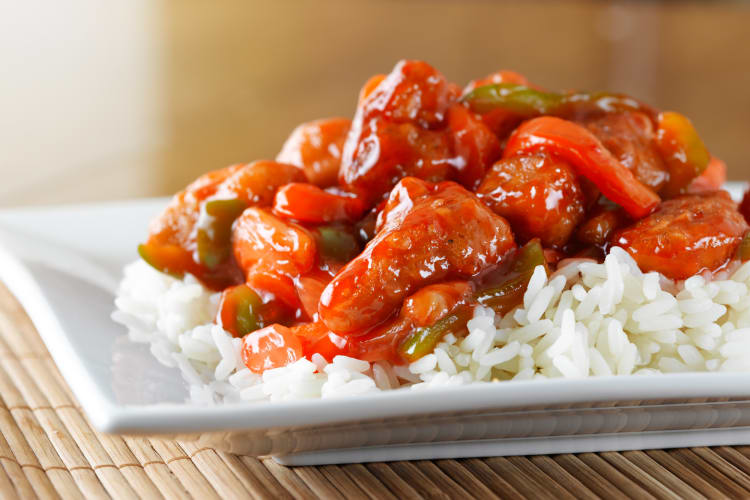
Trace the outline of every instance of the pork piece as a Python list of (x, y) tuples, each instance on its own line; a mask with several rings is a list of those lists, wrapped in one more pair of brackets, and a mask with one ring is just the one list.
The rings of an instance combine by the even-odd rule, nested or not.
[(434, 181), (448, 179), (454, 163), (450, 139), (442, 130), (448, 109), (459, 97), (460, 89), (446, 80), (438, 71), (422, 61), (401, 61), (387, 77), (369, 82), (364, 90), (344, 147), (339, 175), (340, 183), (356, 192), (368, 194), (372, 201), (376, 201), (403, 177), (411, 175)]
[(395, 124), (377, 116), (369, 121), (365, 131), (355, 143), (349, 142), (352, 138), (351, 133), (346, 145), (340, 173), (340, 182), (353, 192), (373, 203), (379, 201), (402, 177), (413, 176), (433, 182), (437, 182), (452, 178), (457, 166), (462, 165), (453, 155), (451, 138), (443, 131), (428, 130), (410, 123)]
[(455, 179), (469, 189), (474, 190), (483, 178), (486, 172), (496, 160), (500, 158), (502, 149), (499, 139), (478, 116), (462, 105), (453, 105), (448, 112), (448, 129), (452, 139), (453, 149), (457, 159), (454, 163), (456, 170)]
[(405, 297), (424, 286), (448, 279), (467, 279), (497, 265), (509, 251), (515, 248), (513, 235), (506, 220), (494, 214), (471, 193), (453, 181), (434, 184), (408, 177), (401, 180), (394, 188), (379, 220), (379, 231), (363, 252), (343, 268), (328, 285), (322, 294), (318, 310), (320, 318), (333, 332), (342, 335), (363, 332), (385, 320), (397, 310)]
[(277, 217), (265, 209), (253, 207), (244, 211), (234, 224), (232, 242), (235, 259), (245, 275), (248, 284), (258, 293), (270, 293), (292, 308), (300, 308), (299, 300), (293, 280), (313, 269), (317, 258), (317, 248), (314, 237), (303, 227)]
[(235, 221), (232, 240), (235, 257), (241, 269), (247, 273), (251, 270), (259, 267), (291, 276), (297, 276), (311, 269), (315, 262), (317, 250), (314, 239), (308, 231), (300, 226), (277, 217), (265, 209), (252, 207), (248, 209)]
[(561, 248), (567, 243), (576, 227), (583, 220), (585, 213), (585, 197), (573, 171), (567, 163), (546, 154), (539, 154), (531, 156), (517, 156), (497, 161), (477, 189), (477, 196), (497, 214), (506, 218), (520, 241), (527, 241), (536, 237), (540, 238), (545, 247)]
[(685, 279), (704, 270), (714, 271), (724, 265), (734, 256), (740, 242), (749, 227), (726, 191), (717, 191), (712, 193), (686, 195), (663, 202), (657, 211), (627, 228), (616, 232), (611, 239), (612, 244), (622, 247), (633, 257), (644, 272), (657, 271), (672, 279)]
[(299, 125), (291, 134), (284, 144), (276, 159), (277, 161), (294, 165), (303, 168), (309, 182), (323, 188), (335, 185), (337, 181), (343, 146), (351, 125), (351, 120), (344, 118), (331, 118), (312, 121)]
[(638, 112), (626, 112), (622, 113), (609, 113), (587, 123), (587, 127), (618, 160), (623, 165), (632, 171), (637, 179), (657, 192), (665, 185), (669, 178), (668, 169), (661, 156), (654, 141), (655, 135), (653, 123), (645, 114)]
[(403, 60), (398, 62), (392, 71), (368, 94), (359, 111), (365, 121), (378, 115), (394, 123), (411, 123), (427, 129), (434, 129), (443, 124), (446, 111), (459, 97), (461, 92), (459, 87), (447, 81), (439, 71), (423, 61)]
[[(196, 258), (199, 253), (197, 246), (197, 231), (201, 218), (201, 209), (208, 199), (237, 199), (239, 204), (266, 206), (271, 204), (276, 190), (287, 183), (305, 180), (305, 175), (299, 167), (270, 161), (257, 161), (252, 163), (234, 165), (204, 174), (173, 198), (163, 213), (152, 221), (149, 228), (149, 238), (142, 247), (141, 254), (149, 263), (162, 271), (178, 274), (187, 272), (194, 275), (210, 287), (220, 289), (237, 283), (238, 274), (235, 263), (230, 259), (219, 263), (215, 266), (210, 266)], [(228, 238), (225, 244), (229, 246)]]

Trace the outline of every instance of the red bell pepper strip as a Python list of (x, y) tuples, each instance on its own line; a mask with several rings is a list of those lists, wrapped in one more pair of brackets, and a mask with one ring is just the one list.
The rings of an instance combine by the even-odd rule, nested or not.
[(727, 168), (725, 163), (721, 160), (712, 156), (710, 161), (703, 173), (694, 179), (687, 188), (688, 193), (697, 193), (721, 189), (727, 180)]
[(359, 220), (367, 207), (362, 199), (346, 193), (338, 193), (324, 190), (311, 184), (299, 183), (290, 183), (280, 188), (275, 194), (273, 210), (276, 215), (286, 218), (317, 224), (336, 221), (355, 222)]
[(504, 152), (504, 158), (525, 154), (530, 154), (543, 150), (556, 155), (571, 164), (578, 174), (591, 180), (606, 197), (621, 206), (632, 218), (639, 219), (651, 213), (661, 203), (659, 196), (636, 179), (632, 172), (620, 163), (601, 143), (591, 132), (576, 123), (550, 116), (543, 116), (528, 121), (519, 126), (509, 139)]

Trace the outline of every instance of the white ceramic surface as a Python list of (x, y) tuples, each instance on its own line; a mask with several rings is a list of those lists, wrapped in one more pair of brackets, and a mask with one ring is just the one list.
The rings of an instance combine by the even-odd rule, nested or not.
[(681, 374), (653, 377), (618, 377), (502, 383), (419, 391), (403, 390), (341, 399), (199, 407), (186, 402), (187, 390), (177, 370), (161, 366), (143, 345), (135, 344), (126, 339), (124, 328), (111, 321), (114, 293), (123, 266), (136, 258), (135, 245), (144, 239), (148, 220), (164, 206), (166, 199), (155, 199), (80, 206), (50, 207), (0, 211), (0, 279), (11, 289), (29, 313), (55, 361), (95, 427), (104, 432), (139, 434), (166, 434), (235, 452), (282, 455), (279, 460), (290, 465), (377, 460), (552, 453), (721, 444), (750, 444), (750, 375), (733, 373)]

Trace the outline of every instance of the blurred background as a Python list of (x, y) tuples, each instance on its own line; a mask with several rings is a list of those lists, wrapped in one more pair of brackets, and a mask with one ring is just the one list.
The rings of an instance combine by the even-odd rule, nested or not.
[(750, 4), (741, 2), (516, 2), (424, 0), (229, 1), (181, 0), (69, 0), (65, 2), (33, 1), (0, 3), (0, 206), (103, 200), (171, 194), (203, 172), (233, 163), (274, 157), (289, 132), (297, 123), (321, 117), (352, 114), (360, 86), (371, 74), (388, 72), (399, 58), (423, 58), (451, 79), (462, 84), (500, 68), (513, 69), (548, 88), (607, 89), (630, 93), (659, 107), (678, 110), (690, 116), (713, 153), (728, 162), (730, 179), (750, 179)]

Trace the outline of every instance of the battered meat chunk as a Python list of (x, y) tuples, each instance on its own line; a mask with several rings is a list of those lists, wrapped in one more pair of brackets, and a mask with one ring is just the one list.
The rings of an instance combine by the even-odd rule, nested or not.
[(466, 279), (498, 264), (515, 245), (509, 224), (501, 217), (493, 213), (471, 193), (459, 185), (452, 182), (433, 184), (407, 177), (399, 182), (393, 190), (379, 221), (379, 232), (362, 253), (343, 268), (328, 285), (322, 294), (318, 310), (321, 320), (336, 334), (353, 334), (370, 328), (385, 320), (397, 310), (405, 297), (424, 286), (448, 279)]

